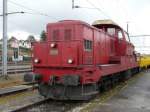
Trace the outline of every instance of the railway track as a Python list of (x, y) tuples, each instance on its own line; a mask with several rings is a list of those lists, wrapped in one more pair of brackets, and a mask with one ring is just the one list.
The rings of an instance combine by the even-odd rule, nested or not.
[(89, 101), (57, 101), (49, 99), (46, 99), (38, 102), (34, 104), (35, 103), (26, 106), (22, 108), (18, 109), (17, 109), (14, 111), (11, 112), (30, 112), (28, 111), (33, 112), (81, 112), (79, 111), (83, 112), (81, 111), (82, 109), (83, 111), (84, 112), (88, 112), (88, 108), (89, 109), (93, 107), (97, 104), (101, 104), (108, 100), (109, 99), (123, 89), (129, 85), (127, 84), (130, 84), (134, 82), (137, 78), (142, 76), (143, 75), (139, 74), (137, 75), (136, 75), (132, 77), (131, 78), (131, 79), (124, 81), (126, 82), (121, 82), (117, 85), (115, 87), (111, 88), (107, 91), (102, 91), (102, 93), (97, 95), (96, 98), (93, 99)]
[[(34, 91), (32, 86), (26, 86), (22, 85), (20, 86), (16, 86), (9, 88), (0, 89), (0, 104), (0, 108), (1, 112), (27, 112), (31, 109), (34, 109), (40, 106), (46, 106), (46, 105), (52, 109), (49, 110), (58, 112), (63, 111), (65, 111), (64, 112), (69, 110), (80, 104), (82, 102), (73, 103), (75, 102), (61, 101), (57, 101), (49, 99), (47, 99), (39, 95), (38, 92), (34, 92), (36, 89)], [(8, 104), (9, 105), (3, 104), (1, 103), (4, 99), (7, 100)], [(18, 100), (20, 100), (19, 96), (23, 96), (21, 97), (21, 101)], [(11, 101), (12, 98), (15, 100)], [(17, 99), (14, 98), (16, 97)], [(15, 102), (17, 101), (18, 103)], [(8, 101), (9, 99), (10, 101)]]
[(28, 103), (28, 104), (20, 106), (16, 108), (11, 110), (10, 112), (19, 112), (23, 111), (26, 112), (26, 110), (35, 106), (40, 105), (50, 100), (51, 99), (46, 99), (41, 97), (37, 97), (36, 100), (31, 100), (33, 101)]
[[(30, 72), (32, 71), (32, 68), (30, 67), (26, 67), (24, 68), (8, 68), (7, 72), (8, 74), (17, 73)], [(0, 74), (2, 74), (2, 69), (0, 69)]]
[(19, 87), (8, 88), (0, 89), (0, 108), (1, 112), (16, 112), (24, 110), (28, 108), (30, 108), (34, 106), (42, 104), (48, 100), (49, 99), (46, 99), (38, 94), (37, 91), (35, 94), (36, 89), (32, 89), (34, 88), (31, 86), (17, 86)]
[(27, 112), (31, 111), (32, 112), (32, 111), (37, 112), (65, 112), (69, 111), (83, 103), (82, 101), (78, 102), (80, 101), (58, 101), (50, 99), (45, 99), (41, 98), (41, 99), (38, 100), (40, 101), (37, 101), (30, 103), (27, 105), (17, 108), (13, 110), (10, 111), (13, 112)]
[[(34, 112), (49, 112), (53, 111), (58, 112), (77, 112), (83, 109), (85, 108), (83, 107), (89, 107), (86, 105), (91, 105), (91, 102), (93, 103), (92, 105), (103, 102), (104, 100), (109, 98), (110, 97), (114, 95), (123, 88), (130, 82), (135, 78), (133, 77), (128, 81), (122, 84), (117, 85), (115, 88), (113, 88), (109, 91), (102, 93), (102, 94), (97, 96), (97, 98), (96, 98), (91, 101), (59, 101), (54, 100), (50, 99), (46, 99), (38, 94), (38, 92), (33, 91), (29, 91), (29, 93), (27, 93), (25, 89), (25, 91), (20, 90), (20, 96), (16, 95), (15, 95), (16, 99), (12, 101), (6, 101), (9, 102), (8, 105), (1, 105), (1, 98), (0, 101), (0, 110), (2, 110), (2, 112), (29, 112), (27, 111)], [(12, 96), (13, 98), (15, 97), (11, 94), (17, 94), (19, 92), (13, 92), (10, 94), (11, 93), (4, 94), (4, 96)], [(136, 75), (135, 79), (137, 77)], [(30, 89), (29, 87), (28, 91)], [(10, 99), (12, 98), (7, 98)], [(18, 91), (17, 89), (16, 91)]]
[[(31, 94), (35, 95), (33, 94), (35, 90), (36, 91), (37, 91), (37, 87), (39, 86), (35, 85), (34, 86), (29, 84), (30, 85), (22, 85), (10, 87), (5, 88), (1, 88), (0, 91), (0, 112), (12, 112), (14, 109), (14, 111), (18, 109), (21, 107), (17, 108), (19, 107), (17, 106), (15, 106), (14, 105), (14, 103), (18, 100), (20, 99), (17, 97), (21, 97), (20, 101), (21, 100), (25, 97), (25, 94), (28, 95), (27, 93), (31, 93)], [(21, 103), (17, 104), (19, 105)], [(22, 106), (24, 105), (22, 104), (21, 104)], [(13, 105), (12, 107), (11, 105), (12, 105)]]
[(20, 86), (16, 86), (3, 88), (0, 89), (0, 97), (1, 97), (14, 94), (20, 92), (22, 92), (30, 90), (37, 88), (37, 84), (36, 86), (29, 85), (31, 86), (25, 85), (18, 85)]

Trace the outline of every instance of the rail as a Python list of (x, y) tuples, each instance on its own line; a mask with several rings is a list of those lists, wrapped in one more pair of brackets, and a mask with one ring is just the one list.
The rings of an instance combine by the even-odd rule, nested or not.
[[(30, 67), (25, 67), (23, 68), (8, 68), (7, 72), (8, 74), (17, 73), (30, 72), (32, 71), (32, 68)], [(2, 74), (2, 69), (0, 69), (0, 74)]]

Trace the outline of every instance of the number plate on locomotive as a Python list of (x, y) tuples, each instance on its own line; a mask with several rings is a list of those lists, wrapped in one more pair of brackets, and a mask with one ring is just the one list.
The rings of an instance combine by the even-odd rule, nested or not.
[(58, 49), (51, 49), (50, 51), (50, 55), (58, 55)]

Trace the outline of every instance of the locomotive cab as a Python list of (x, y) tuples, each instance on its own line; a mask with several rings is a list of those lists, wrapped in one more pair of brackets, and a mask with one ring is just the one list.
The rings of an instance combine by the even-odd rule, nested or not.
[(94, 22), (93, 25), (95, 27), (102, 30), (103, 31), (107, 34), (111, 36), (112, 37), (110, 41), (112, 54), (111, 52), (112, 55), (110, 56), (117, 56), (115, 55), (119, 56), (123, 56), (126, 55), (126, 46), (127, 48), (126, 41), (128, 40), (125, 40), (129, 38), (125, 37), (126, 33), (124, 31), (121, 27), (111, 20), (98, 20)]

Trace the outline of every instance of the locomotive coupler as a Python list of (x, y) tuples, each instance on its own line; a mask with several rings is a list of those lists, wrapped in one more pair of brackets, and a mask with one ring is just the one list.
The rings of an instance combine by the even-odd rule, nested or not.
[(57, 78), (56, 76), (52, 75), (51, 77), (50, 75), (49, 83), (48, 84), (52, 86), (53, 85), (55, 85)]

